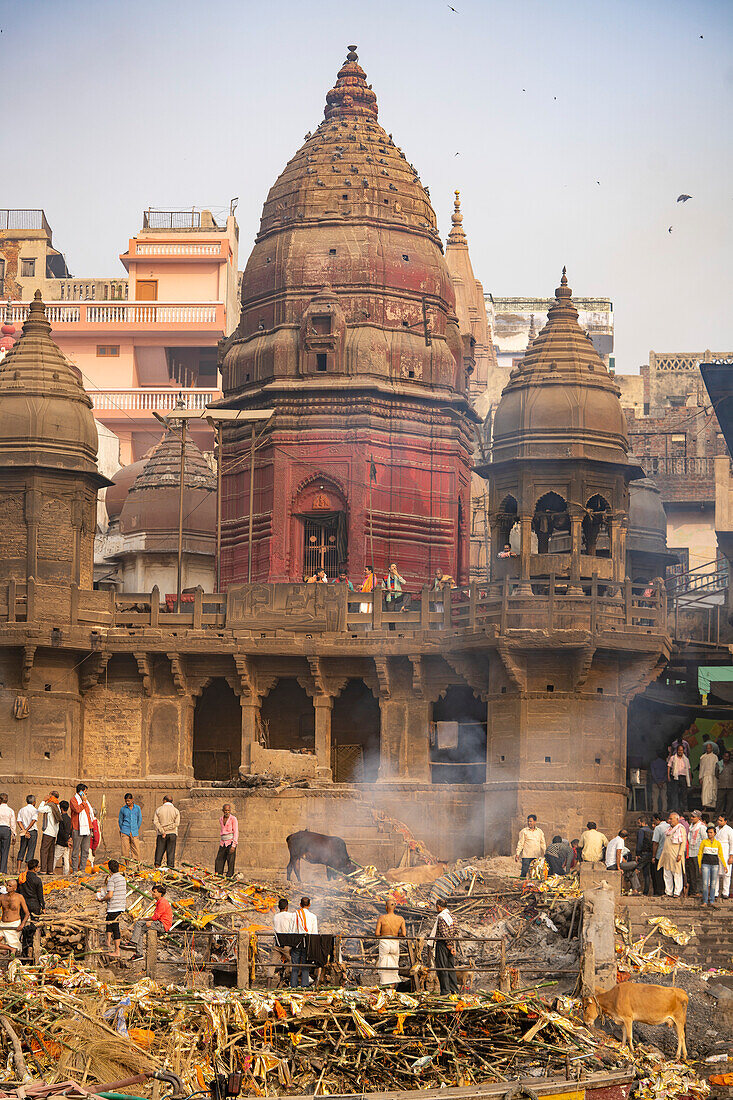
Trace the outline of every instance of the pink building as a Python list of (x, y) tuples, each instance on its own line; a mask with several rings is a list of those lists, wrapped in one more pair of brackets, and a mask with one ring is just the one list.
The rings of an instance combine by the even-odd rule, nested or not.
[[(180, 212), (147, 211), (143, 217), (143, 226), (120, 257), (128, 277), (105, 279), (49, 277), (48, 265), (38, 262), (33, 277), (22, 278), (23, 265), (19, 264), (15, 292), (6, 312), (16, 325), (25, 319), (29, 302), (37, 288), (45, 298), (54, 341), (82, 373), (84, 385), (92, 400), (96, 419), (120, 439), (120, 461), (123, 465), (141, 458), (161, 436), (161, 427), (152, 412), (172, 409), (181, 395), (187, 408), (202, 408), (218, 397), (220, 388), (216, 364), (218, 343), (235, 328), (238, 318), (238, 226), (232, 213), (219, 226), (208, 210)], [(192, 433), (201, 447), (211, 448), (211, 430), (204, 424), (191, 423)], [(21, 243), (18, 249), (20, 257), (30, 247)], [(43, 242), (33, 241), (36, 253)], [(0, 260), (4, 252), (0, 231)]]

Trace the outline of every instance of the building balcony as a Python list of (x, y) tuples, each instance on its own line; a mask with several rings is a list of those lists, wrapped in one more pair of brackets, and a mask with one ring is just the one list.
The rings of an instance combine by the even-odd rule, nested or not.
[(704, 503), (714, 503), (715, 497), (714, 458), (691, 456), (672, 457), (666, 456), (640, 456), (639, 461), (648, 476), (654, 480), (665, 504)]
[[(123, 428), (134, 430), (158, 424), (153, 413), (165, 414), (175, 409), (181, 399), (184, 409), (202, 411), (223, 395), (215, 388), (201, 389), (183, 389), (176, 386), (165, 388), (146, 387), (108, 390), (87, 390), (91, 399), (95, 418), (113, 431), (119, 431)], [(201, 429), (210, 435), (211, 429), (203, 418), (200, 424), (196, 421), (189, 422), (189, 426), (194, 432)]]
[(231, 257), (231, 249), (227, 238), (221, 240), (205, 241), (185, 241), (177, 240), (143, 241), (132, 239), (127, 253), (120, 257), (126, 267), (131, 260), (153, 258), (157, 261), (174, 261), (187, 260), (217, 262), (225, 262)]
[[(225, 334), (225, 306), (223, 302), (193, 303), (169, 303), (154, 301), (79, 301), (46, 304), (46, 315), (54, 331), (100, 335), (104, 331), (120, 334), (125, 330), (133, 329), (141, 333), (168, 332), (181, 330), (189, 333), (202, 332)], [(23, 323), (27, 317), (30, 303), (11, 302), (7, 308), (10, 322)]]

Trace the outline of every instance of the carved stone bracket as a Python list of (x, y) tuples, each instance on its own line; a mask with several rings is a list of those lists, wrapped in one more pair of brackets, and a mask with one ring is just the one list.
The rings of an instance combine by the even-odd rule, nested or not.
[(135, 651), (134, 656), (137, 663), (139, 673), (142, 679), (142, 685), (144, 694), (149, 697), (152, 693), (152, 666), (149, 654), (141, 651)]
[(577, 690), (586, 683), (592, 664), (596, 649), (594, 645), (586, 645), (576, 651), (574, 666), (574, 689)]
[(84, 693), (97, 685), (104, 673), (111, 657), (111, 653), (107, 652), (95, 652), (88, 656), (81, 666), (80, 673), (80, 691)]
[(29, 687), (36, 649), (36, 645), (26, 645), (23, 649), (23, 656), (21, 672), (21, 683), (23, 688), (26, 689)]
[(317, 693), (321, 695), (325, 695), (330, 694), (325, 681), (325, 672), (322, 659), (314, 656), (310, 656), (307, 658), (310, 671)]
[(635, 696), (641, 692), (651, 683), (657, 679), (667, 664), (666, 658), (662, 655), (653, 663), (649, 663), (653, 658), (639, 659), (629, 668), (628, 675), (620, 676), (620, 694), (627, 706)]
[(255, 702), (261, 694), (257, 678), (256, 671), (252, 658), (244, 654), (234, 654), (233, 658), (239, 680), (240, 687), (242, 696)]
[(171, 664), (171, 671), (177, 693), (181, 696), (188, 695), (186, 672), (183, 661), (179, 653), (168, 653), (167, 655)]
[(379, 689), (380, 696), (385, 699), (389, 699), (391, 695), (392, 682), (391, 677), (391, 672), (388, 657), (373, 657), (375, 667)]
[(446, 663), (459, 675), (464, 679), (466, 683), (479, 698), (486, 700), (488, 696), (489, 686), (489, 673), (487, 660), (474, 655), (449, 653), (444, 655)]
[(526, 691), (526, 682), (527, 678), (526, 667), (524, 664), (517, 661), (512, 648), (504, 637), (498, 638), (497, 649), (507, 674), (520, 692)]
[(425, 689), (423, 667), (421, 656), (410, 656), (410, 660), (412, 667), (412, 680), (413, 690), (416, 696), (421, 699), (425, 698)]

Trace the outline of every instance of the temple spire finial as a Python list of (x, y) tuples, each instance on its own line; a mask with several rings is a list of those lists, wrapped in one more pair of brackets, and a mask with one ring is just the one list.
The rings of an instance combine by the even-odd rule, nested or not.
[(456, 245), (459, 244), (467, 244), (467, 239), (462, 224), (463, 220), (463, 216), (461, 212), (460, 191), (455, 189), (454, 210), (451, 218), (452, 226), (448, 238), (448, 244)]
[(572, 296), (572, 290), (568, 285), (567, 275), (565, 266), (563, 266), (561, 279), (560, 282), (560, 286), (556, 288), (555, 295), (556, 299), (570, 299)]
[(367, 83), (365, 72), (359, 64), (356, 45), (349, 45), (346, 59), (339, 71), (335, 86), (327, 93), (324, 114), (325, 120), (350, 117), (365, 117), (377, 121), (378, 111), (376, 94)]

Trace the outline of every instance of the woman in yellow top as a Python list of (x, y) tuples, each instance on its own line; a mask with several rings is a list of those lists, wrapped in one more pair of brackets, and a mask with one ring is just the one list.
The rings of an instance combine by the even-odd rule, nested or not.
[(707, 827), (707, 838), (701, 842), (698, 854), (698, 863), (701, 870), (702, 884), (702, 905), (714, 906), (716, 895), (720, 865), (724, 871), (728, 870), (721, 844), (716, 838), (715, 826), (710, 823)]

